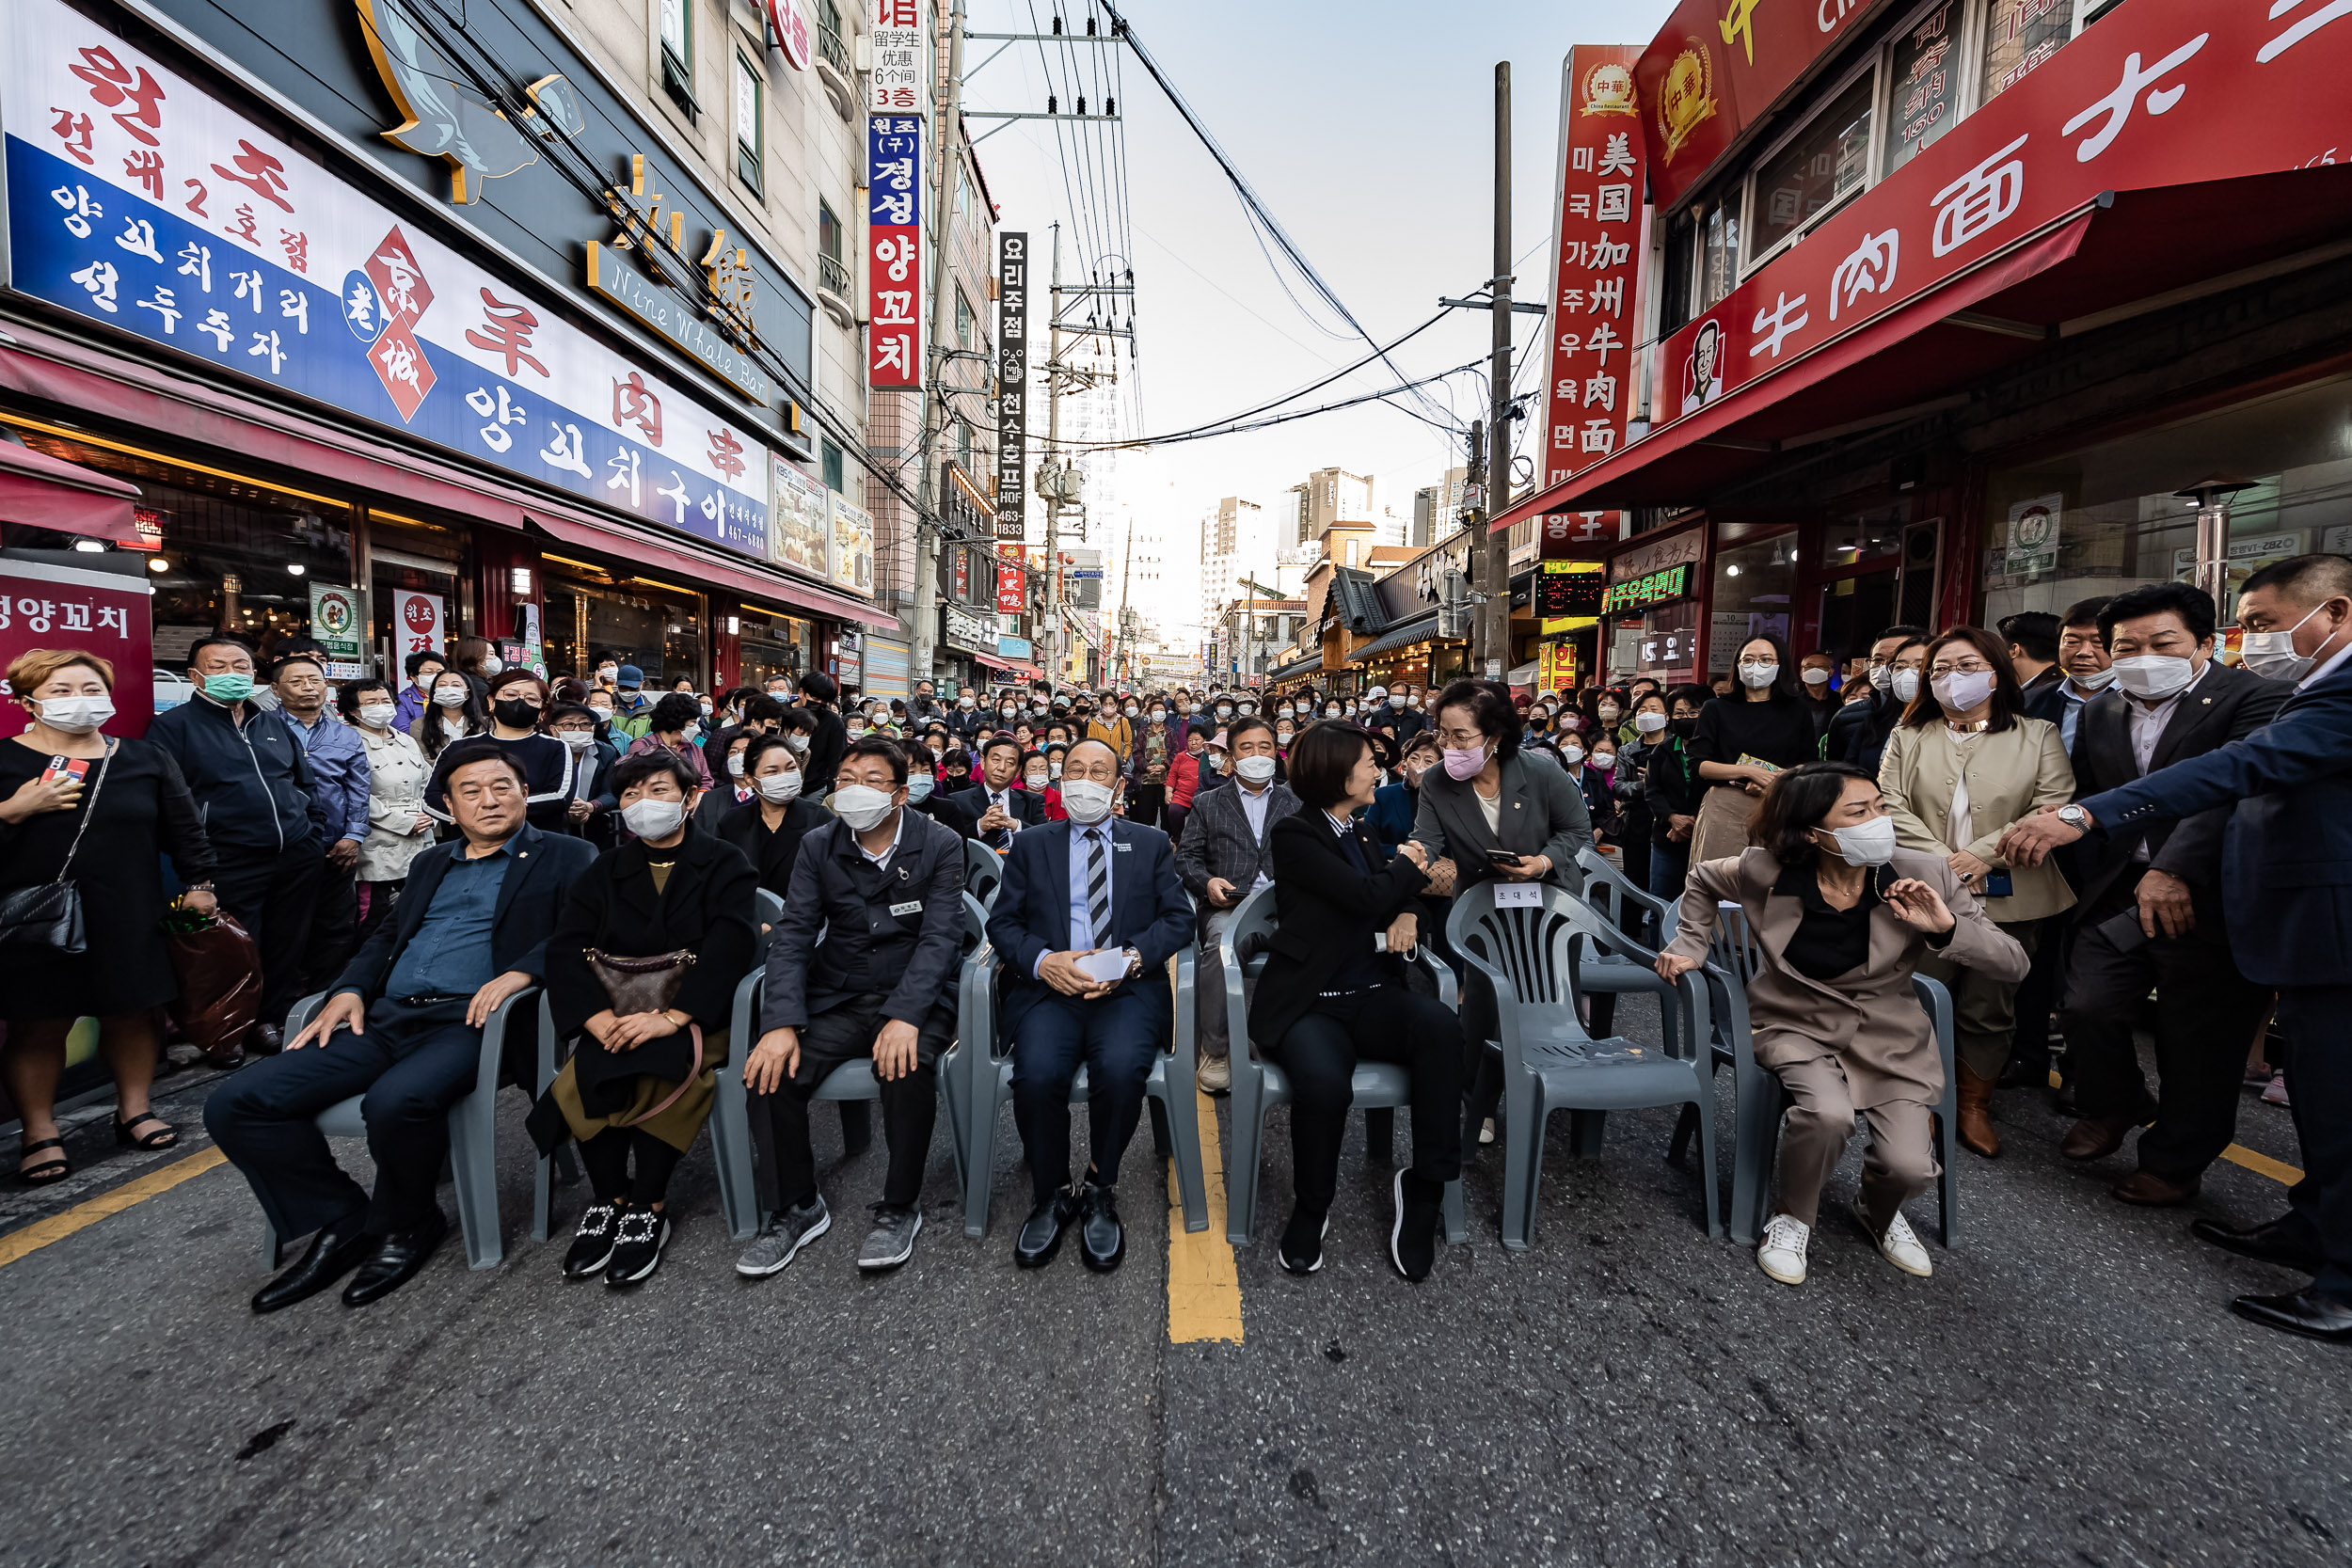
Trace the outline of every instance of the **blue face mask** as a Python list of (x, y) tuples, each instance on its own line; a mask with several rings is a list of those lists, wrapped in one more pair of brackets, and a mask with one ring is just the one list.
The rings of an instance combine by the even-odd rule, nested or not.
[(910, 773), (907, 785), (909, 802), (919, 802), (929, 798), (934, 787), (935, 780), (931, 774), (919, 768)]
[(204, 678), (204, 692), (209, 697), (221, 703), (240, 703), (250, 697), (254, 688), (253, 677), (247, 673), (218, 673)]

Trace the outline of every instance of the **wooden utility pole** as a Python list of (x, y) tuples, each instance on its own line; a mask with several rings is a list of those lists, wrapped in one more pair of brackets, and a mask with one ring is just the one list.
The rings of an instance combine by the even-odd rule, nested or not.
[(1505, 60), (1495, 67), (1493, 224), (1493, 276), (1488, 283), (1491, 296), (1490, 411), (1486, 428), (1487, 456), (1481, 506), (1476, 514), (1477, 541), (1470, 556), (1479, 568), (1473, 581), (1486, 598), (1478, 608), (1473, 644), (1475, 673), (1496, 679), (1505, 678), (1511, 666), (1509, 533), (1489, 531), (1489, 520), (1508, 507), (1510, 496), (1510, 425), (1512, 339), (1511, 138), (1510, 64)]

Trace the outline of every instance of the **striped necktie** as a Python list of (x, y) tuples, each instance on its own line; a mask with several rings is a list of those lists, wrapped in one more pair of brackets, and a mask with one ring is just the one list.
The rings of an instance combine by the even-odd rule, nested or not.
[(1090, 942), (1095, 948), (1111, 946), (1111, 916), (1108, 869), (1104, 832), (1099, 829), (1089, 829), (1086, 832), (1088, 843), (1088, 898)]

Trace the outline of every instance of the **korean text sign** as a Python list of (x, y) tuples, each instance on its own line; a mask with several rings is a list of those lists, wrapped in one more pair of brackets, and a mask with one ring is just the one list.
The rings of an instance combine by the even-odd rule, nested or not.
[[(144, 578), (26, 561), (0, 561), (0, 670), (34, 648), (83, 650), (108, 660), (113, 666), (116, 716), (103, 726), (104, 734), (142, 736), (153, 713), (151, 589)], [(30, 722), (25, 709), (14, 702), (0, 704), (0, 735), (20, 734)]]
[(767, 451), (752, 433), (603, 346), (542, 300), (475, 265), (152, 58), (54, 0), (14, 0), (0, 16), (0, 71), (13, 287), (106, 326), (755, 558), (768, 554)]
[(999, 287), (999, 436), (997, 455), (995, 535), (1018, 540), (1025, 535), (1025, 480), (1026, 397), (1028, 386), (1028, 235), (1025, 232), (1005, 231), (999, 234), (998, 276)]
[(868, 385), (878, 388), (918, 388), (924, 380), (923, 276), (922, 269), (923, 132), (920, 119), (877, 114), (868, 119)]

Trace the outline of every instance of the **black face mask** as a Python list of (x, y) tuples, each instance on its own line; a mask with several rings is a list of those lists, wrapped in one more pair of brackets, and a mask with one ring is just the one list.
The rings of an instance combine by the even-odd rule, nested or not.
[(1670, 731), (1677, 736), (1687, 737), (1695, 731), (1696, 718), (1675, 718), (1670, 721)]
[(535, 729), (541, 711), (523, 700), (516, 698), (502, 698), (494, 703), (493, 711), (498, 721), (511, 728), (523, 729)]

